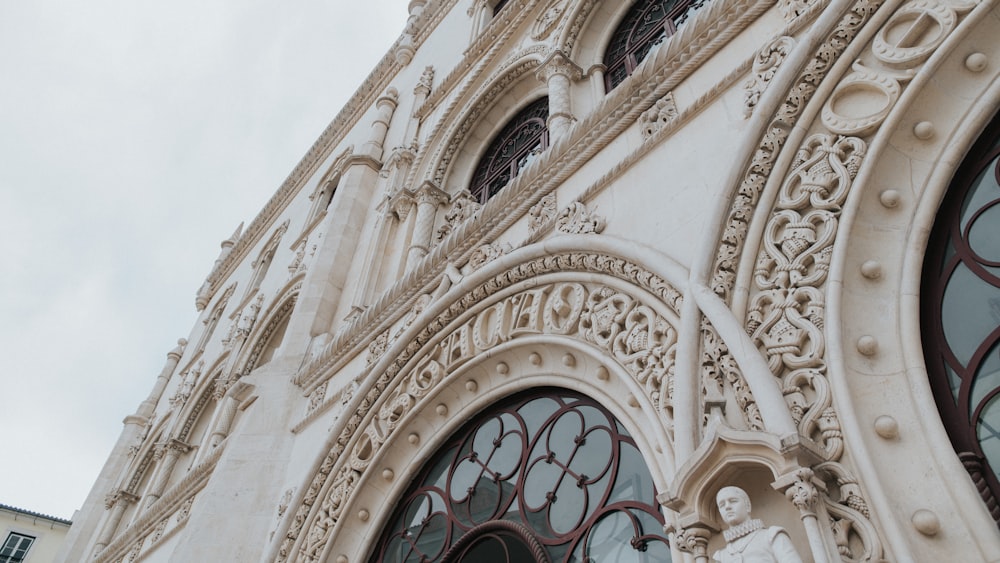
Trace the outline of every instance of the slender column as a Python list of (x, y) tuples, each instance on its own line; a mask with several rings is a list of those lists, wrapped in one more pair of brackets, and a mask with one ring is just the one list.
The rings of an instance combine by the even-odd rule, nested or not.
[(210, 443), (212, 448), (216, 448), (228, 434), (236, 413), (239, 402), (232, 397), (227, 396), (222, 399), (223, 403), (220, 409), (221, 411), (215, 429), (211, 435)]
[(592, 92), (595, 100), (601, 100), (606, 94), (605, 75), (606, 67), (602, 64), (597, 64), (589, 68), (588, 72), (590, 77)]
[(105, 498), (105, 509), (112, 511), (102, 530), (100, 535), (95, 545), (95, 554), (101, 552), (106, 547), (113, 537), (120, 524), (128, 505), (136, 503), (139, 499), (134, 495), (125, 491), (115, 490), (108, 494)]
[(407, 270), (411, 270), (429, 251), (435, 218), (438, 207), (448, 202), (448, 197), (446, 193), (439, 189), (432, 183), (426, 181), (417, 191), (415, 195), (416, 203), (416, 213), (414, 231), (408, 251), (407, 258)]
[(177, 346), (167, 354), (167, 361), (159, 374), (149, 395), (137, 408), (136, 415), (147, 419), (153, 414), (154, 410), (162, 395), (170, 378), (177, 366), (187, 344), (187, 340), (182, 338), (177, 341)]
[(815, 563), (830, 563), (834, 560), (831, 556), (827, 544), (826, 537), (817, 517), (816, 511), (820, 494), (812, 481), (813, 471), (807, 468), (803, 468), (775, 483), (779, 486), (789, 482), (784, 491), (786, 497), (799, 511), (808, 539)]
[(420, 123), (420, 116), (416, 113), (424, 104), (431, 91), (434, 74), (434, 70), (432, 66), (426, 66), (418, 82), (413, 91), (414, 97), (410, 116), (404, 137), (408, 145), (412, 148), (417, 146), (418, 142)]
[(549, 115), (547, 125), (551, 142), (563, 137), (575, 120), (572, 111), (570, 97), (570, 88), (571, 82), (579, 80), (582, 76), (582, 70), (560, 51), (555, 51), (544, 61), (536, 74), (539, 80), (547, 82), (549, 101)]
[(176, 464), (181, 454), (191, 451), (191, 447), (177, 439), (171, 439), (167, 442), (159, 446), (160, 450), (156, 453), (163, 456), (161, 464), (154, 483), (150, 491), (146, 496), (144, 506), (148, 508), (161, 496), (165, 489)]
[(371, 126), (371, 130), (368, 141), (363, 146), (361, 152), (365, 155), (377, 160), (382, 158), (383, 150), (383, 146), (394, 111), (398, 103), (398, 92), (393, 88), (389, 88), (384, 95), (376, 101), (377, 115)]

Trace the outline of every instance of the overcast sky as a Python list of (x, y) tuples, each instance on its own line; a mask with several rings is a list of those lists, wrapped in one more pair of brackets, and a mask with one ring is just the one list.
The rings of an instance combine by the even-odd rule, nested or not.
[(151, 2), (34, 0), (0, 3), (0, 384), (0, 503), (67, 518), (80, 507), (121, 430), (121, 421), (146, 397), (177, 338), (186, 337), (197, 317), (193, 299), (219, 251), (218, 243), (229, 236), (241, 221), (250, 221), (395, 40), (405, 24), (407, 0), (313, 0), (293, 1), (235, 0)]

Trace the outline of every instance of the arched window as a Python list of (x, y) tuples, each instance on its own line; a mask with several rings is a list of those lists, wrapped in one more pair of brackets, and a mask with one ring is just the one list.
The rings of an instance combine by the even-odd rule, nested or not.
[(637, 0), (613, 33), (604, 57), (606, 90), (611, 91), (636, 69), (652, 48), (674, 33), (678, 25), (694, 2), (690, 0)]
[(926, 363), (940, 414), (958, 455), (969, 472), (993, 517), (1000, 525), (1000, 354), (1000, 118), (999, 114), (969, 153), (955, 176), (939, 212), (929, 241), (922, 280), (922, 317)]
[(371, 557), (372, 562), (395, 563), (425, 561), (459, 562), (486, 561), (547, 562), (626, 561), (639, 563), (668, 562), (671, 558), (651, 476), (631, 437), (607, 410), (591, 399), (566, 390), (547, 389), (516, 396), (491, 408), (461, 429), (424, 466), (398, 506)]
[(535, 156), (547, 148), (548, 136), (546, 125), (548, 114), (548, 97), (543, 97), (527, 106), (513, 118), (493, 140), (484, 155), (477, 164), (469, 190), (480, 203), (484, 203), (510, 182)]

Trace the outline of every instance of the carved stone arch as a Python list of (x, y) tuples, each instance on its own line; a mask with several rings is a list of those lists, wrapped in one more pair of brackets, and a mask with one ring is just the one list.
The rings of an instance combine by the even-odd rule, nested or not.
[(411, 175), (425, 170), (435, 183), (450, 193), (455, 193), (464, 189), (472, 173), (471, 169), (492, 138), (519, 109), (545, 94), (545, 85), (536, 79), (533, 72), (539, 65), (542, 59), (539, 53), (518, 54), (518, 56), (484, 82), (484, 86), (474, 92), (458, 96), (450, 105), (429, 138), (428, 147), (435, 147), (433, 154), (426, 162), (417, 162)]
[[(658, 252), (591, 235), (566, 237), (517, 251), (486, 265), (454, 286), (451, 291), (427, 309), (358, 380), (361, 386), (346, 407), (351, 416), (341, 416), (331, 432), (339, 437), (317, 465), (318, 471), (303, 488), (304, 496), (279, 551), (278, 561), (290, 557), (311, 561), (321, 556), (340, 521), (353, 516), (349, 505), (370, 517), (373, 509), (353, 504), (355, 494), (367, 494), (358, 485), (362, 477), (380, 492), (385, 487), (378, 480), (383, 468), (375, 459), (402, 449), (384, 445), (410, 439), (402, 428), (421, 424), (419, 413), (439, 413), (436, 401), (424, 397), (485, 390), (510, 380), (512, 385), (542, 384), (543, 379), (501, 377), (504, 370), (537, 369), (555, 377), (559, 384), (601, 398), (607, 385), (619, 388), (605, 400), (614, 414), (627, 418), (641, 415), (646, 421), (630, 425), (644, 452), (664, 453), (655, 472), (659, 478), (670, 472), (670, 447), (667, 439), (670, 365), (681, 297), (671, 284), (684, 284), (684, 269)], [(524, 307), (515, 323), (492, 333), (484, 327), (509, 306)], [(505, 366), (493, 366), (487, 377), (471, 382), (465, 375), (508, 353), (512, 356)], [(558, 376), (572, 369), (589, 369), (587, 378)], [(479, 339), (467, 336), (479, 324)], [(464, 408), (465, 400), (443, 409)], [(463, 356), (462, 333), (468, 347)], [(515, 330), (505, 338), (502, 331)]]
[[(823, 502), (829, 506), (830, 526), (846, 526), (844, 536), (872, 538), (865, 546), (884, 544), (887, 557), (901, 560), (948, 557), (948, 541), (929, 544), (926, 537), (953, 526), (971, 535), (984, 557), (999, 550), (997, 533), (971, 481), (954, 478), (963, 472), (940, 423), (927, 381), (919, 329), (919, 281), (926, 237), (943, 192), (963, 154), (1000, 104), (1000, 76), (992, 62), (1000, 56), (993, 38), (999, 32), (995, 4), (931, 3), (906, 2), (870, 21), (871, 7), (858, 2), (834, 27), (842, 38), (820, 47), (772, 101), (773, 116), (761, 120), (760, 143), (751, 145), (745, 168), (734, 170), (733, 194), (720, 222), (724, 227), (709, 285), (742, 322), (782, 387), (794, 419), (815, 423), (798, 427), (803, 438), (828, 446), (813, 471), (826, 487)], [(935, 21), (936, 31), (903, 46), (887, 44), (884, 37), (909, 26), (915, 16)], [(919, 499), (910, 494), (918, 481), (922, 489)], [(853, 546), (838, 539), (838, 548), (857, 551)], [(891, 454), (893, 464), (871, 461)], [(837, 60), (849, 45), (851, 57)], [(809, 378), (827, 389), (821, 394)], [(801, 399), (810, 393), (824, 400)], [(867, 44), (850, 44), (857, 36)]]
[[(549, 387), (570, 389), (595, 399), (611, 412), (635, 440), (653, 477), (658, 490), (665, 490), (667, 479), (673, 472), (669, 443), (662, 421), (649, 401), (638, 396), (630, 375), (622, 366), (606, 361), (600, 351), (562, 336), (513, 343), (495, 349), (460, 368), (441, 382), (440, 386), (424, 397), (397, 423), (401, 431), (392, 433), (362, 468), (354, 461), (345, 466), (356, 473), (352, 494), (345, 495), (336, 521), (355, 522), (356, 515), (363, 511), (369, 515), (364, 524), (371, 533), (338, 535), (336, 545), (305, 542), (300, 546), (308, 560), (324, 561), (343, 553), (352, 561), (364, 561), (369, 557), (382, 527), (386, 525), (394, 504), (424, 463), (451, 434), (477, 413), (504, 398), (532, 388)], [(532, 353), (540, 359), (534, 364)], [(336, 487), (338, 474), (331, 483)]]
[[(198, 382), (191, 395), (178, 412), (176, 417), (177, 421), (171, 431), (171, 437), (187, 443), (192, 429), (203, 416), (212, 416), (206, 412), (206, 407), (214, 398), (214, 393), (216, 382), (216, 377), (220, 375), (226, 364), (226, 360), (229, 356), (228, 351), (219, 357), (208, 367), (203, 367)], [(198, 445), (188, 443), (192, 446)]]
[(339, 183), (341, 177), (353, 152), (353, 145), (349, 145), (335, 158), (309, 195), (311, 203), (310, 210), (303, 227), (303, 233), (308, 232), (324, 217)]
[[(985, 557), (1000, 550), (1000, 536), (973, 479), (956, 477), (968, 475), (941, 422), (928, 377), (920, 315), (922, 270), (930, 232), (948, 188), (965, 155), (1000, 108), (1000, 71), (994, 63), (1000, 56), (994, 37), (1000, 32), (996, 7), (983, 4), (973, 9), (945, 11), (939, 7), (935, 18), (952, 15), (956, 24), (942, 26), (941, 40), (929, 46), (925, 55), (908, 65), (916, 72), (871, 134), (867, 154), (846, 203), (830, 264), (829, 323), (842, 328), (830, 334), (831, 385), (843, 412), (846, 445), (861, 461), (891, 448), (897, 462), (889, 466), (859, 462), (858, 478), (880, 493), (871, 498), (874, 513), (889, 513), (902, 497), (907, 481), (899, 478), (898, 468), (921, 463), (920, 481), (932, 494), (905, 502), (896, 510), (903, 519), (918, 510), (928, 510), (941, 522), (960, 527)], [(889, 524), (888, 540), (898, 546), (919, 537), (910, 526), (895, 528)], [(922, 4), (908, 3), (889, 22), (922, 12)], [(901, 397), (889, 404), (864, 391), (877, 384), (887, 396)], [(937, 87), (944, 84), (956, 96), (945, 96)], [(882, 314), (874, 317), (863, 312), (878, 309)], [(906, 552), (897, 547), (896, 557), (905, 558)], [(896, 447), (904, 440), (908, 448)]]
[(234, 371), (237, 378), (247, 375), (257, 367), (275, 336), (279, 336), (287, 325), (298, 298), (305, 274), (301, 273), (293, 278), (281, 292), (279, 297), (273, 301), (255, 324), (254, 333), (247, 339), (251, 344), (245, 347)]
[[(577, 8), (577, 12), (586, 18), (581, 24), (581, 28), (575, 38), (567, 36), (562, 40), (568, 43), (570, 58), (586, 72), (593, 66), (602, 64), (606, 48), (619, 23), (624, 19), (634, 3), (633, 1), (623, 2), (614, 2), (599, 1), (595, 2), (584, 2)], [(589, 10), (584, 11), (588, 4), (592, 5)]]

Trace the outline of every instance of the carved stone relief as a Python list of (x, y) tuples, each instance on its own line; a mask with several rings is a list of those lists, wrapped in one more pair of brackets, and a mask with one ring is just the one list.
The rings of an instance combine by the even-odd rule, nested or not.
[(533, 235), (539, 232), (556, 214), (556, 193), (550, 193), (542, 198), (539, 202), (530, 208), (529, 213), (529, 233)]
[(640, 115), (638, 121), (643, 138), (647, 140), (652, 137), (655, 133), (677, 118), (679, 114), (672, 92), (668, 92), (665, 96), (656, 101), (652, 107)]
[[(680, 294), (658, 277), (617, 257), (577, 253), (539, 258), (491, 278), (456, 302), (428, 324), (372, 383), (357, 412), (353, 414), (311, 484), (280, 549), (279, 562), (293, 556), (292, 550), (309, 518), (309, 527), (295, 557), (296, 561), (315, 561), (320, 555), (364, 471), (410, 411), (454, 370), (499, 344), (530, 334), (575, 338), (589, 343), (620, 364), (644, 390), (646, 397), (656, 408), (669, 403), (669, 374), (673, 364), (677, 337), (673, 322), (656, 311), (656, 306), (643, 300), (649, 298), (597, 283), (560, 282), (543, 284), (488, 304), (488, 296), (520, 281), (550, 272), (586, 271), (606, 273), (624, 279), (649, 292), (676, 314), (680, 305)], [(479, 310), (426, 349), (423, 345), (460, 315), (474, 307)], [(310, 516), (313, 505), (319, 501), (318, 511)], [(401, 368), (415, 361), (405, 374)]]
[(468, 191), (463, 191), (455, 196), (451, 202), (451, 206), (444, 216), (445, 222), (439, 229), (437, 233), (437, 240), (442, 241), (456, 227), (473, 216), (481, 209), (482, 205), (475, 200)]
[(781, 36), (766, 44), (757, 54), (753, 62), (751, 78), (744, 85), (745, 92), (744, 99), (744, 116), (748, 118), (753, 112), (762, 94), (782, 63), (788, 55), (794, 45), (794, 39), (787, 36)]
[(606, 220), (595, 212), (591, 211), (585, 204), (579, 202), (575, 202), (561, 211), (557, 219), (556, 226), (558, 231), (569, 234), (598, 234), (602, 232), (606, 226)]
[(469, 258), (468, 267), (470, 272), (477, 270), (488, 263), (511, 251), (513, 247), (508, 243), (502, 243), (492, 242), (494, 243), (484, 244), (477, 247)]

